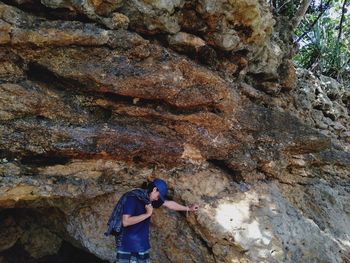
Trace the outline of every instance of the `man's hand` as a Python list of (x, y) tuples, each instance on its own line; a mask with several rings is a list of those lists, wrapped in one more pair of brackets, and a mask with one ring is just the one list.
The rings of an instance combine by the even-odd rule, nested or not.
[(149, 204), (145, 206), (146, 212), (147, 215), (151, 216), (153, 212), (153, 208), (152, 204)]
[(189, 211), (194, 212), (198, 210), (199, 209), (199, 205), (195, 204), (193, 205), (189, 208)]

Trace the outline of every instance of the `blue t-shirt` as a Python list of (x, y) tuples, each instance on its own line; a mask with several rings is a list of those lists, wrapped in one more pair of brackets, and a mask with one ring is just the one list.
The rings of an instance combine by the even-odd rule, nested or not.
[[(149, 236), (150, 217), (136, 224), (129, 226), (123, 228), (123, 235), (121, 243), (119, 250), (127, 252), (142, 252), (150, 249)], [(134, 196), (128, 196), (123, 209), (123, 215), (127, 215), (136, 216), (146, 213), (145, 204), (136, 197)]]

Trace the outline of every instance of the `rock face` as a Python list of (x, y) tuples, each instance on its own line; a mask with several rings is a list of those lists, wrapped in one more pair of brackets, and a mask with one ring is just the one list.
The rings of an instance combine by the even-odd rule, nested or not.
[(201, 209), (195, 215), (157, 209), (152, 217), (152, 258), (155, 262), (348, 262), (350, 258), (350, 197), (349, 192), (350, 150), (349, 117), (350, 91), (333, 80), (301, 70), (295, 71), (282, 40), (281, 24), (276, 24), (265, 1), (246, 0), (230, 1), (135, 1), (60, 1), (8, 0), (0, 4), (0, 227), (0, 262), (64, 262), (78, 254), (80, 262), (112, 262), (115, 257), (113, 238), (103, 236), (107, 221), (114, 205), (123, 193), (157, 177), (165, 179), (170, 187), (169, 198), (186, 205), (198, 203)]

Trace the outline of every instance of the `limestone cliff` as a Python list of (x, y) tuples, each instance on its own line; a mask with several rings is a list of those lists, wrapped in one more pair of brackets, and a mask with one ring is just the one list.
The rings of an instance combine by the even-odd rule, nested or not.
[(0, 262), (112, 262), (115, 256), (113, 238), (103, 236), (109, 215), (121, 193), (141, 185), (143, 181), (158, 177), (165, 179), (170, 185), (169, 198), (185, 204), (199, 203), (199, 213), (189, 215), (160, 209), (152, 216), (152, 262), (350, 262), (350, 256), (350, 134), (349, 129), (350, 91), (333, 80), (302, 70), (295, 70), (291, 59), (288, 25), (273, 19), (267, 1), (247, 0), (146, 0), (112, 1), (98, 0), (2, 0), (0, 8)]

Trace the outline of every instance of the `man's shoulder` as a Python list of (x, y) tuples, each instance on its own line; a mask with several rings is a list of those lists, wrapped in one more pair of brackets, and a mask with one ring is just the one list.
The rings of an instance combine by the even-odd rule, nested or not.
[(126, 197), (126, 202), (140, 202), (140, 201), (136, 196), (130, 195)]

